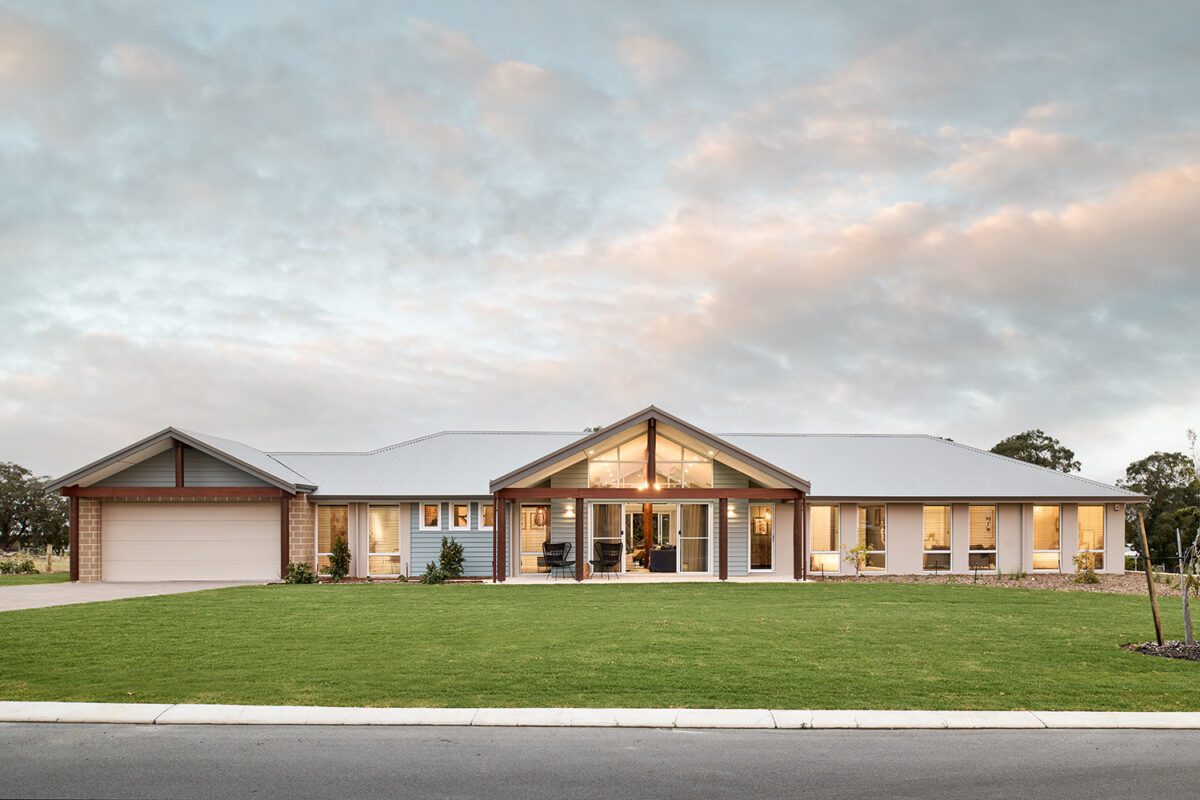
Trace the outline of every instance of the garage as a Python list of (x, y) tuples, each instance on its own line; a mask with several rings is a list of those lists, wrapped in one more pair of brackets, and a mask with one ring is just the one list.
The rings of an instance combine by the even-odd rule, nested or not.
[(151, 503), (105, 502), (102, 506), (102, 574), (105, 581), (235, 580), (271, 580), (280, 577), (280, 506), (278, 502), (165, 502)]

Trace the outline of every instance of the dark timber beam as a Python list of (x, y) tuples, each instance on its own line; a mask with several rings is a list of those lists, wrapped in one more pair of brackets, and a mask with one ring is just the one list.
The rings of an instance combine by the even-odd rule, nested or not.
[(664, 488), (656, 490), (651, 487), (646, 489), (628, 488), (599, 488), (581, 489), (544, 487), (540, 488), (510, 488), (498, 490), (497, 495), (513, 500), (524, 499), (535, 499), (539, 500), (565, 498), (574, 498), (634, 502), (647, 502), (663, 500), (707, 500), (716, 499), (793, 500), (803, 496), (800, 490), (788, 488)]
[(274, 498), (290, 495), (285, 490), (272, 487), (67, 487), (61, 490), (61, 495), (69, 497), (110, 499), (141, 497), (214, 498), (240, 499), (245, 498)]
[(285, 495), (280, 497), (280, 515), (281, 519), (280, 542), (280, 562), (281, 570), (280, 575), (281, 579), (287, 579), (287, 569), (290, 559), (290, 498)]
[(504, 500), (497, 495), (493, 495), (493, 502), (492, 556), (492, 572), (491, 577), (493, 582), (498, 582), (499, 537), (504, 527)]
[(656, 419), (650, 418), (647, 422), (647, 462), (646, 466), (647, 472), (646, 481), (649, 487), (656, 489), (658, 488), (657, 480), (656, 455)]
[[(506, 519), (506, 524), (500, 533), (500, 540), (498, 568), (498, 578), (500, 582), (505, 582), (507, 575), (507, 566), (508, 552), (507, 548), (508, 534), (508, 525)], [(514, 501), (512, 504), (514, 512), (512, 522), (512, 527), (519, 528), (520, 523), (519, 514), (519, 503)], [(508, 510), (508, 503), (501, 503), (504, 507), (503, 512), (507, 518)]]
[(70, 552), (69, 561), (70, 581), (79, 581), (80, 543), (80, 533), (79, 498), (72, 495), (69, 500), (69, 542)]
[(179, 488), (184, 487), (185, 483), (184, 464), (184, 447), (183, 443), (177, 440), (172, 440), (174, 446), (175, 468), (175, 486)]
[(575, 501), (575, 540), (576, 562), (576, 581), (582, 581), (584, 576), (584, 569), (587, 562), (584, 551), (584, 513), (585, 507), (583, 498), (577, 497)]
[(803, 580), (803, 527), (804, 505), (802, 499), (797, 498), (794, 505), (793, 524), (793, 572), (794, 580)]
[(649, 565), (650, 553), (653, 549), (654, 542), (653, 531), (653, 505), (650, 503), (644, 503), (642, 507), (643, 523), (643, 541), (646, 552), (644, 558), (643, 567), (649, 571)]
[(721, 581), (728, 580), (728, 498), (721, 497), (718, 504), (718, 514), (719, 518), (718, 527), (719, 534), (718, 538), (719, 556), (719, 577)]

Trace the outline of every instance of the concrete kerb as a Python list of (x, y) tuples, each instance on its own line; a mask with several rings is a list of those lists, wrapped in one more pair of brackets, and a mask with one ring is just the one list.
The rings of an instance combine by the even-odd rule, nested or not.
[(1200, 712), (983, 711), (699, 709), (577, 708), (388, 708), (178, 704), (145, 704), (0, 701), (0, 723), (100, 723), (133, 724), (461, 726), (496, 727), (635, 727), (639, 728), (824, 730), (847, 729), (1189, 729), (1200, 730)]

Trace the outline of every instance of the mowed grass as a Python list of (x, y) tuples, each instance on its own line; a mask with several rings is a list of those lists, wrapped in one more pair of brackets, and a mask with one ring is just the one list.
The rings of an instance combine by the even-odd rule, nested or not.
[(58, 572), (54, 573), (7, 575), (0, 575), (0, 587), (5, 586), (25, 585), (34, 584), (67, 582), (69, 579), (69, 572)]
[(1121, 643), (1149, 638), (1152, 630), (1145, 599), (1116, 595), (953, 586), (866, 584), (727, 584), (488, 586), (343, 585), (247, 587), (0, 614), (0, 695), (2, 699), (398, 706), (522, 706), (1200, 710), (1200, 664), (1149, 657), (1120, 650)]

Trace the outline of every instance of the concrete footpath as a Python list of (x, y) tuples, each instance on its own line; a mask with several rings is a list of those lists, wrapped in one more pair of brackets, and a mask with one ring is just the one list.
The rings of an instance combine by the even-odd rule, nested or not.
[(507, 708), (396, 708), (156, 704), (126, 704), (0, 701), (0, 723), (121, 723), (136, 724), (454, 726), (487, 727), (557, 727), (735, 729), (1149, 729), (1200, 730), (1200, 712), (981, 711), (859, 710)]

